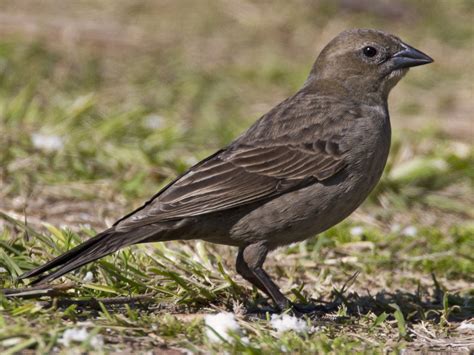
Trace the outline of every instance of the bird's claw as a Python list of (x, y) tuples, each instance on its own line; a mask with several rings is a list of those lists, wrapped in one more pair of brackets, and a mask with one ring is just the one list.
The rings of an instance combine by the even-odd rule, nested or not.
[(290, 313), (297, 317), (302, 317), (305, 315), (310, 315), (314, 313), (319, 312), (323, 310), (322, 307), (316, 305), (312, 303), (300, 304), (298, 304), (292, 303), (290, 307)]

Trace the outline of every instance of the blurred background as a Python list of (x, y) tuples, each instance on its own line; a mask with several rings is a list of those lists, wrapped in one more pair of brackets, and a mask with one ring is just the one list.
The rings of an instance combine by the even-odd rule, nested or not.
[[(434, 58), (435, 63), (411, 70), (390, 94), (389, 103), (394, 134), (390, 158), (381, 182), (365, 204), (345, 222), (309, 241), (277, 250), (268, 259), (266, 267), (293, 301), (313, 299), (333, 305), (335, 318), (350, 316), (349, 323), (357, 326), (355, 339), (338, 323), (324, 323), (328, 330), (314, 333), (311, 340), (294, 335), (292, 342), (269, 334), (265, 324), (248, 326), (250, 340), (273, 353), (300, 347), (302, 353), (347, 350), (350, 342), (359, 350), (370, 344), (385, 349), (407, 338), (413, 346), (431, 346), (430, 339), (452, 350), (455, 335), (466, 346), (466, 334), (454, 331), (453, 324), (473, 318), (474, 232), (474, 95), (474, 0), (254, 0), (94, 0), (0, 0), (0, 288), (18, 287), (15, 276), (61, 253), (141, 204), (182, 171), (234, 139), (266, 111), (299, 89), (316, 57), (325, 44), (343, 30), (356, 27), (375, 28), (390, 32)], [(202, 345), (202, 327), (168, 316), (169, 310), (182, 313), (233, 309), (243, 299), (258, 300), (258, 294), (233, 272), (234, 249), (193, 242), (158, 244), (129, 248), (66, 276), (80, 285), (69, 291), (69, 297), (90, 298), (152, 294), (159, 310), (139, 317), (129, 310), (112, 319), (80, 308), (41, 310), (35, 299), (0, 303), (6, 318), (0, 318), (0, 333), (26, 343), (0, 342), (0, 347), (35, 348), (47, 354), (65, 327), (85, 317), (118, 334), (130, 334), (126, 341), (139, 348), (152, 348), (162, 336), (191, 350)], [(407, 337), (405, 318), (409, 327), (426, 335)], [(32, 323), (40, 331), (30, 340)], [(211, 348), (199, 347), (204, 354)], [(356, 281), (351, 276), (361, 271)], [(349, 296), (346, 284), (352, 284)]]
[(430, 208), (429, 213), (411, 214), (403, 217), (422, 219), (427, 223), (439, 222), (447, 214), (446, 223), (473, 216), (472, 172), (473, 105), (473, 2), (469, 0), (386, 0), (374, 2), (367, 0), (272, 1), (226, 0), (202, 1), (56, 1), (0, 0), (0, 208), (17, 216), (27, 215), (30, 222), (47, 221), (54, 224), (76, 226), (81, 223), (102, 227), (142, 201), (175, 175), (231, 140), (265, 112), (301, 86), (317, 54), (326, 43), (344, 29), (356, 27), (372, 27), (391, 32), (433, 57), (435, 64), (411, 71), (392, 93), (390, 103), (395, 138), (389, 168), (382, 184), (372, 197), (393, 214), (395, 208)]

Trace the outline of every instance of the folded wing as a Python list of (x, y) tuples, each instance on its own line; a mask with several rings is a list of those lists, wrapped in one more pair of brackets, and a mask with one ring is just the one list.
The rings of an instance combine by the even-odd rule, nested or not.
[(326, 179), (338, 173), (345, 165), (345, 153), (340, 151), (337, 141), (326, 140), (307, 143), (267, 146), (252, 146), (242, 145), (222, 151), (196, 165), (157, 194), (141, 208), (133, 212), (116, 223), (116, 229), (127, 229), (162, 221), (177, 219), (211, 213), (233, 208), (271, 198), (297, 188)]

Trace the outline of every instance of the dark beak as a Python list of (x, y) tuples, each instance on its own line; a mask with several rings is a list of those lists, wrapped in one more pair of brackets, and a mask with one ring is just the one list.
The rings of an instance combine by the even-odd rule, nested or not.
[(427, 55), (420, 51), (402, 42), (403, 49), (392, 56), (391, 60), (394, 65), (395, 69), (407, 68), (432, 63), (433, 59)]

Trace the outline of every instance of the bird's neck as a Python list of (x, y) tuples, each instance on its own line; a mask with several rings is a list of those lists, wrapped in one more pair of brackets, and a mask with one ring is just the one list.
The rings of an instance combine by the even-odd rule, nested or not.
[(303, 86), (302, 91), (310, 93), (324, 93), (325, 96), (333, 96), (342, 99), (346, 99), (351, 101), (363, 103), (370, 106), (380, 106), (387, 107), (387, 95), (379, 90), (367, 90), (367, 88), (362, 88), (343, 80), (333, 79), (326, 79), (318, 78), (315, 76), (310, 75)]

